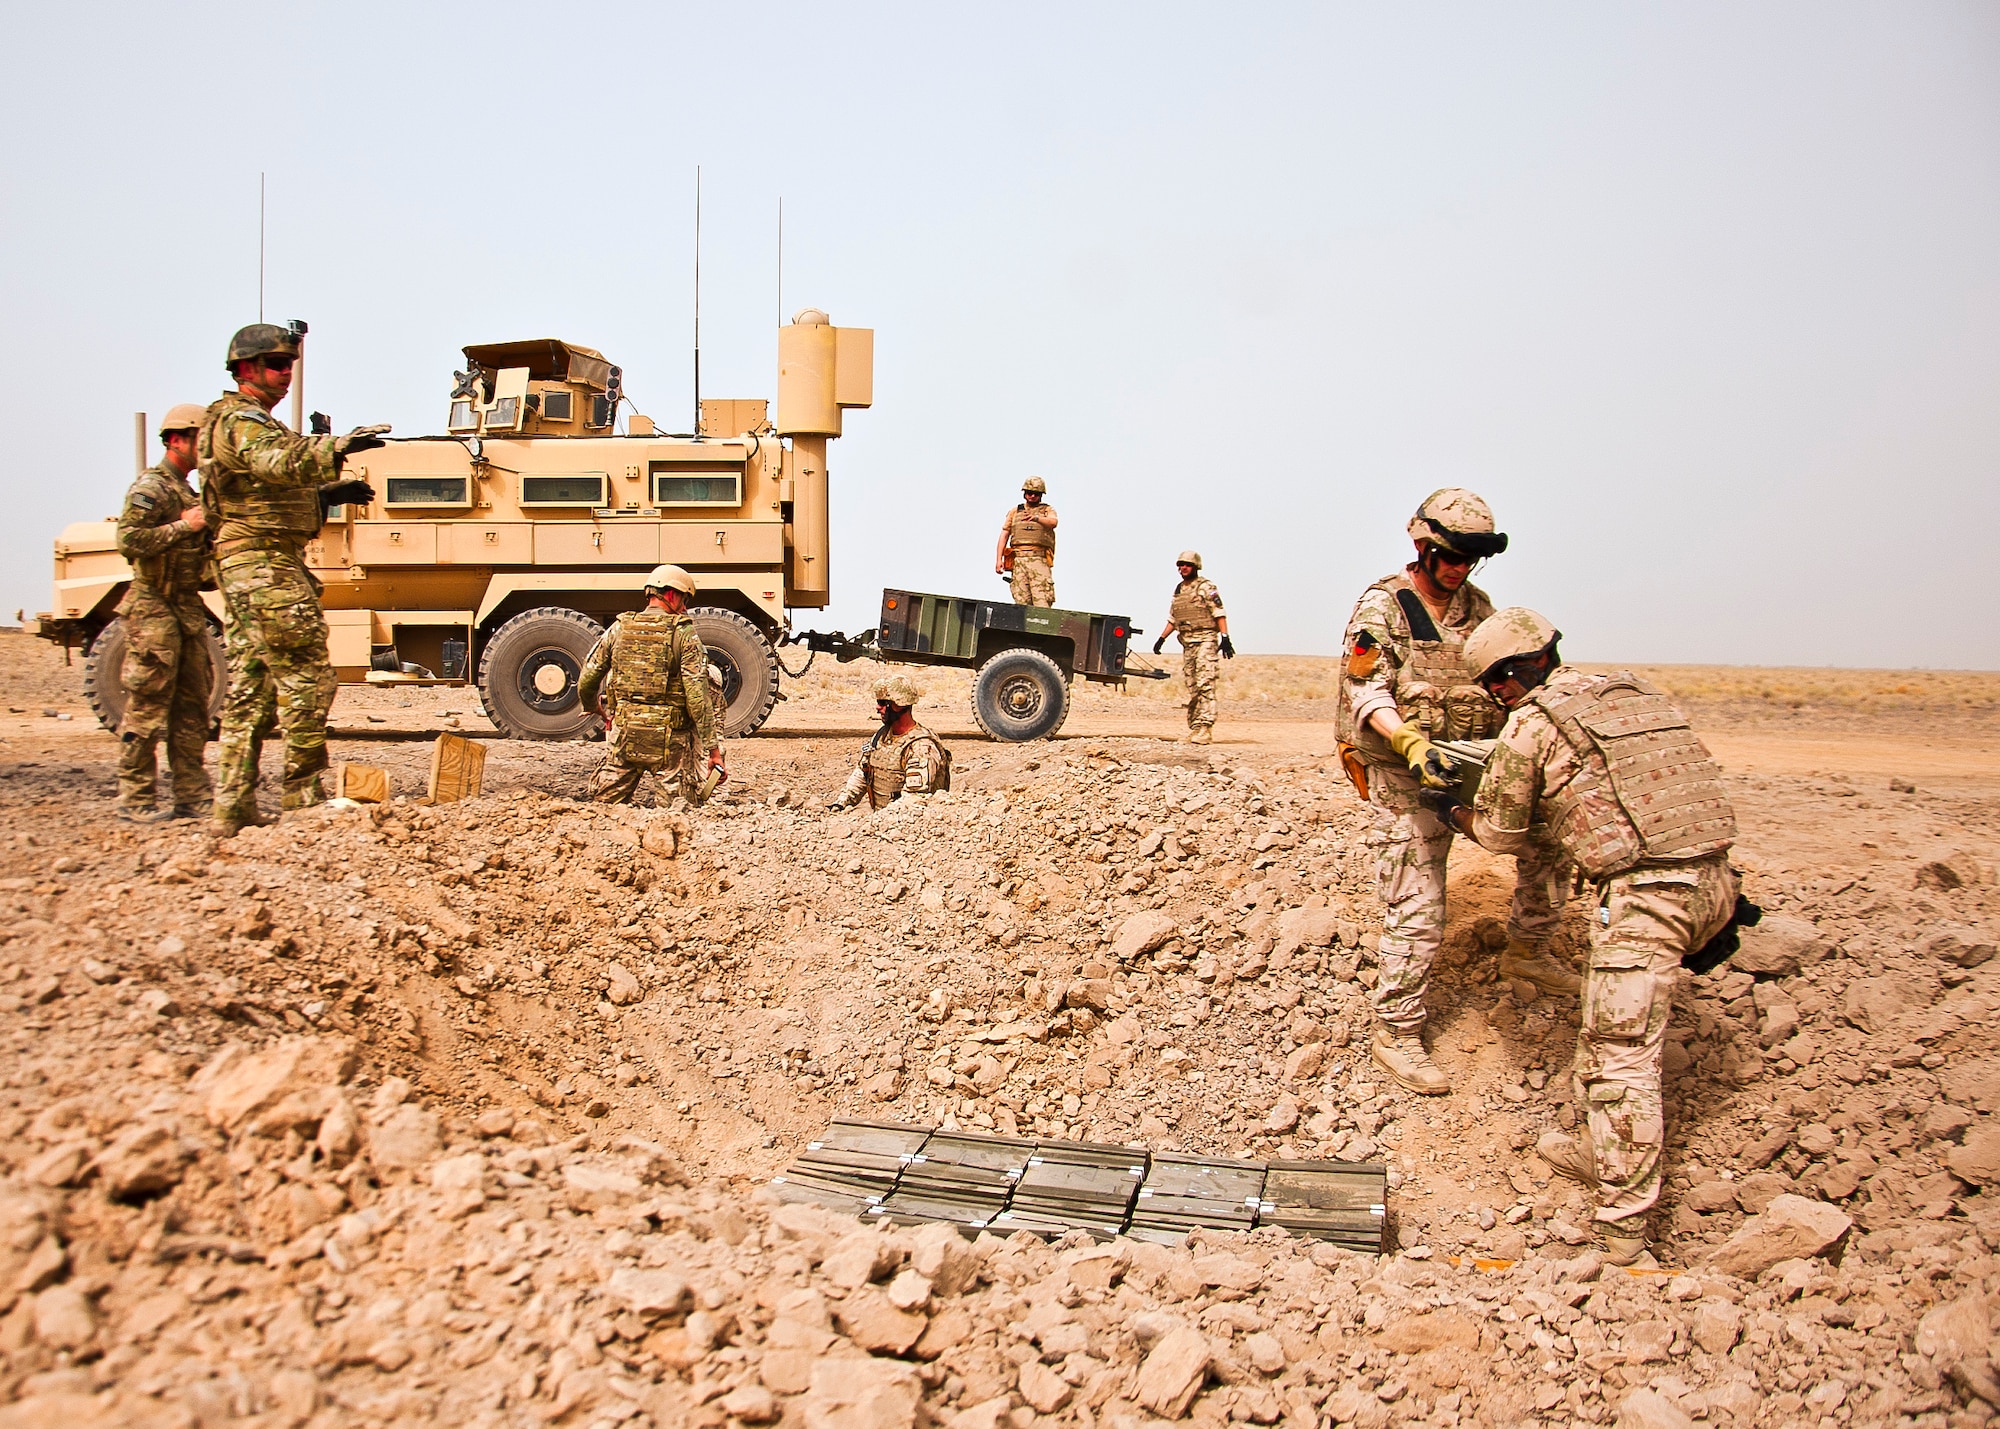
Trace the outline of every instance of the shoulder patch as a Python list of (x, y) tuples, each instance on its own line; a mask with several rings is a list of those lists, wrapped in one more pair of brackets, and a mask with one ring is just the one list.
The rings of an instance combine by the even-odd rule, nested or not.
[(268, 426), (277, 424), (271, 414), (261, 408), (253, 406), (247, 406), (225, 415)]
[(130, 494), (129, 504), (141, 510), (151, 511), (157, 503), (153, 496), (143, 491), (135, 491)]

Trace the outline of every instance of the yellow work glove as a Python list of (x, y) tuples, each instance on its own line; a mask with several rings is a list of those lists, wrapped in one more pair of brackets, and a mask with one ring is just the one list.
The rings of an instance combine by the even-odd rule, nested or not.
[(1389, 736), (1388, 742), (1399, 757), (1404, 759), (1412, 774), (1427, 788), (1443, 790), (1456, 787), (1458, 767), (1456, 761), (1429, 741), (1414, 724), (1405, 723)]

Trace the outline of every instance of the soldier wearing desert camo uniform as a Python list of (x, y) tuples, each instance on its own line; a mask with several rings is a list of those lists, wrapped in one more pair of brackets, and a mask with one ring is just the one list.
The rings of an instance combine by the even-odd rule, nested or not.
[(1189, 733), (1183, 738), (1190, 743), (1210, 744), (1217, 711), (1215, 691), (1218, 677), (1217, 658), (1233, 659), (1235, 653), (1223, 601), (1215, 584), (1201, 575), (1202, 560), (1198, 551), (1183, 550), (1175, 560), (1179, 579), (1172, 596), (1169, 621), (1153, 645), (1154, 654), (1160, 654), (1169, 635), (1178, 635), (1183, 653), (1183, 673), (1189, 696), (1187, 711)]
[(1738, 877), (1727, 861), (1737, 825), (1716, 764), (1668, 695), (1629, 673), (1589, 674), (1560, 663), (1560, 632), (1535, 611), (1511, 607), (1482, 622), (1463, 648), (1464, 668), (1510, 712), (1469, 810), (1446, 791), (1420, 793), (1430, 812), (1494, 852), (1534, 857), (1544, 827), (1596, 893), (1571, 1089), (1586, 1129), (1580, 1141), (1550, 1131), (1536, 1149), (1553, 1169), (1592, 1188), (1610, 1259), (1628, 1265), (1646, 1249), (1646, 1217), (1660, 1195), (1665, 1133), (1661, 1072), (1672, 993), (1683, 960), (1738, 919)]
[(923, 693), (905, 676), (897, 675), (876, 682), (874, 691), (880, 727), (864, 747), (861, 760), (841, 789), (827, 801), (833, 809), (850, 808), (866, 800), (871, 810), (880, 810), (903, 796), (947, 791), (950, 786), (950, 755), (934, 733), (914, 720), (913, 709)]
[[(1430, 971), (1443, 939), (1447, 864), (1452, 832), (1418, 802), (1419, 788), (1453, 783), (1457, 768), (1432, 739), (1477, 739), (1497, 733), (1504, 715), (1483, 689), (1467, 681), (1460, 666), (1464, 641), (1494, 609), (1485, 593), (1468, 580), (1474, 565), (1508, 546), (1484, 500), (1463, 488), (1445, 488), (1428, 496), (1407, 525), (1418, 558), (1365, 590), (1347, 626), (1336, 721), (1342, 763), (1372, 812), (1378, 896), (1383, 906), (1371, 1056), (1401, 1085), (1425, 1095), (1448, 1094), (1450, 1081), (1430, 1057), (1421, 1039)], [(1552, 853), (1527, 848), (1520, 856), (1501, 972), (1552, 993), (1578, 990), (1576, 974), (1540, 949), (1558, 921), (1567, 871)]]
[(592, 777), (591, 799), (604, 803), (631, 803), (643, 774), (649, 771), (676, 788), (689, 805), (701, 805), (727, 773), (719, 738), (719, 701), (713, 697), (708, 659), (687, 607), (698, 586), (691, 575), (679, 566), (662, 565), (648, 576), (643, 610), (621, 614), (586, 657), (579, 678), (578, 696), (583, 706), (609, 713), (614, 728), (606, 758)]
[(290, 390), (299, 337), (288, 328), (259, 323), (238, 330), (230, 344), (225, 365), (238, 386), (207, 407), (196, 445), (203, 476), (203, 504), (213, 531), (216, 578), (223, 594), (231, 665), (218, 754), (220, 781), (214, 813), (217, 832), (227, 838), (243, 826), (268, 823), (256, 804), (257, 758), (272, 703), (284, 742), (283, 807), (289, 811), (325, 801), (326, 723), (337, 685), (329, 656), (319, 585), (304, 563), (304, 545), (317, 535), (330, 505), (372, 502), (375, 492), (365, 481), (340, 478), (344, 458), (379, 446), (387, 426), (359, 427), (342, 436), (295, 434), (271, 410)]
[(1052, 573), (1058, 517), (1053, 507), (1046, 504), (1046, 484), (1040, 476), (1031, 476), (1023, 482), (1022, 501), (1004, 515), (996, 556), (996, 573), (1011, 573), (1011, 588), (1015, 604), (1051, 608), (1056, 604)]
[(132, 583), (119, 609), (128, 644), (119, 676), (127, 699), (120, 725), (118, 817), (144, 823), (157, 819), (158, 746), (164, 736), (168, 748), (173, 818), (206, 817), (212, 788), (203, 764), (215, 675), (208, 640), (208, 613), (200, 598), (209, 557), (208, 522), (189, 479), (197, 466), (196, 443), (204, 409), (183, 403), (169, 410), (158, 431), (165, 451), (160, 463), (142, 473), (129, 489), (117, 525), (117, 547), (132, 569)]

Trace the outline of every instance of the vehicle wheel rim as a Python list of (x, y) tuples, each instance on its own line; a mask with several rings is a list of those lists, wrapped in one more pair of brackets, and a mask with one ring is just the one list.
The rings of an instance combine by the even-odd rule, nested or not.
[(722, 672), (722, 706), (724, 710), (732, 706), (743, 685), (743, 677), (735, 662), (719, 650), (712, 648), (708, 650), (708, 658)]
[(1010, 678), (1003, 682), (998, 693), (998, 703), (1005, 717), (1015, 720), (1030, 720), (1039, 712), (1043, 701), (1043, 693), (1040, 682), (1031, 676), (1022, 675)]
[[(522, 663), (516, 689), (524, 704), (538, 713), (553, 714), (560, 713), (575, 703), (577, 683), (580, 677), (580, 665), (569, 652), (558, 649), (545, 649), (534, 652)], [(553, 694), (544, 692), (542, 685), (545, 671), (559, 674), (562, 680), (559, 689)]]

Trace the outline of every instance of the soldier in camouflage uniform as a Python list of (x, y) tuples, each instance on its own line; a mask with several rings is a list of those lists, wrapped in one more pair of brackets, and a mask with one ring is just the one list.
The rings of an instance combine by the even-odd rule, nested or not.
[[(1418, 803), (1419, 788), (1454, 783), (1457, 769), (1431, 739), (1478, 739), (1496, 734), (1505, 716), (1491, 698), (1462, 674), (1460, 653), (1466, 638), (1494, 609), (1485, 593), (1468, 580), (1476, 563), (1507, 548), (1486, 503), (1471, 491), (1447, 487), (1428, 496), (1408, 525), (1418, 559), (1364, 591), (1348, 623), (1336, 721), (1342, 763), (1372, 811), (1378, 895), (1383, 907), (1372, 1058), (1402, 1085), (1425, 1095), (1446, 1095), (1451, 1086), (1421, 1042), (1429, 973), (1443, 939), (1447, 864), (1452, 832)], [(1580, 979), (1538, 949), (1558, 921), (1566, 873), (1555, 856), (1531, 851), (1520, 855), (1502, 972), (1552, 992), (1575, 992)]]
[(1216, 715), (1217, 658), (1233, 659), (1235, 653), (1221, 596), (1214, 583), (1201, 576), (1202, 561), (1198, 551), (1185, 550), (1176, 559), (1179, 580), (1173, 592), (1168, 623), (1154, 643), (1153, 652), (1160, 655), (1167, 637), (1178, 634), (1183, 653), (1183, 672), (1189, 694), (1187, 743), (1210, 744)]
[(996, 555), (996, 573), (1011, 573), (1011, 588), (1015, 604), (1050, 608), (1056, 604), (1052, 573), (1058, 519), (1054, 508), (1045, 504), (1046, 484), (1040, 476), (1030, 476), (1023, 484), (1023, 501), (1005, 514)]
[(914, 720), (913, 709), (923, 693), (905, 676), (896, 675), (877, 682), (874, 691), (881, 726), (864, 747), (862, 758), (842, 788), (827, 801), (830, 808), (851, 808), (866, 799), (871, 810), (880, 810), (903, 796), (947, 791), (950, 787), (950, 755), (934, 733)]
[(216, 831), (227, 838), (243, 826), (268, 823), (256, 804), (257, 764), (266, 712), (273, 702), (284, 741), (283, 807), (289, 811), (325, 801), (320, 775), (326, 766), (325, 726), (336, 688), (317, 582), (304, 563), (304, 545), (318, 534), (328, 506), (350, 501), (365, 504), (375, 495), (365, 481), (339, 479), (345, 457), (379, 446), (386, 426), (358, 428), (343, 436), (305, 436), (290, 431), (270, 410), (287, 394), (299, 349), (297, 334), (276, 325), (256, 324), (240, 330), (231, 341), (226, 366), (238, 385), (207, 408), (198, 439), (204, 503), (213, 532), (217, 578), (223, 594), (231, 666), (219, 748), (220, 783), (215, 810)]
[(1737, 829), (1718, 767), (1669, 696), (1630, 673), (1588, 674), (1560, 663), (1558, 630), (1532, 610), (1512, 607), (1484, 621), (1464, 647), (1464, 668), (1510, 712), (1470, 810), (1444, 792), (1419, 795), (1449, 826), (1497, 852), (1519, 854), (1536, 846), (1529, 830), (1544, 826), (1596, 892), (1572, 1090), (1587, 1131), (1581, 1142), (1551, 1131), (1536, 1150), (1553, 1169), (1592, 1188), (1611, 1259), (1629, 1264), (1645, 1251), (1646, 1215), (1659, 1197), (1665, 1141), (1661, 1070), (1672, 995), (1683, 959), (1732, 924), (1739, 880), (1726, 859)]
[(584, 660), (577, 693), (584, 706), (607, 712), (614, 726), (607, 757), (592, 776), (591, 798), (598, 803), (631, 803), (644, 773), (651, 772), (675, 787), (691, 806), (705, 802), (713, 786), (704, 784), (713, 770), (719, 783), (727, 772), (718, 738), (719, 702), (711, 698), (710, 661), (686, 609), (697, 588), (692, 576), (678, 566), (663, 565), (648, 577), (645, 609), (621, 614)]
[(117, 527), (117, 547), (132, 568), (132, 583), (119, 609), (128, 642), (119, 677), (127, 698), (120, 729), (118, 817), (148, 823), (157, 818), (156, 789), (159, 741), (166, 738), (172, 785), (172, 818), (206, 817), (212, 789), (203, 765), (214, 676), (208, 639), (208, 613), (199, 596), (208, 562), (208, 522), (189, 479), (196, 466), (196, 442), (203, 408), (185, 403), (167, 412), (159, 432), (165, 451), (160, 463), (141, 474), (128, 491)]

